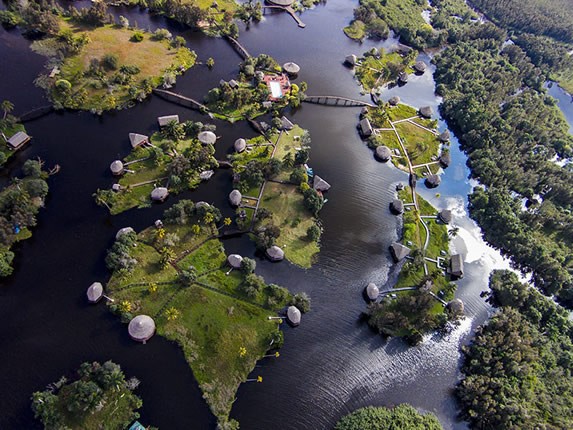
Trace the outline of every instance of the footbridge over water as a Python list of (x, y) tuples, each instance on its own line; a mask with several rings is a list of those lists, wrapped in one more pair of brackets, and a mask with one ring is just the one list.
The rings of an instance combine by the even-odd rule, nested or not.
[(366, 107), (375, 107), (377, 106), (367, 101), (353, 99), (339, 96), (328, 95), (322, 96), (315, 96), (307, 95), (303, 102), (317, 104), (333, 106), (350, 107), (355, 107), (359, 106)]
[(154, 89), (153, 93), (162, 98), (166, 100), (180, 105), (186, 107), (204, 112), (208, 112), (208, 108), (201, 103), (189, 97), (183, 96), (183, 95), (166, 90), (160, 89)]

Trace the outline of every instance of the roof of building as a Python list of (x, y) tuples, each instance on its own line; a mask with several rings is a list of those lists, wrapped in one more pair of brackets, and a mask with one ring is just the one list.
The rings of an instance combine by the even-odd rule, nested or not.
[(7, 144), (14, 149), (18, 148), (30, 140), (31, 138), (29, 135), (22, 131), (19, 131), (16, 133), (8, 139)]
[(361, 131), (364, 136), (369, 136), (371, 135), (373, 130), (369, 120), (368, 118), (363, 118), (360, 122), (359, 124)]
[(454, 312), (460, 314), (464, 312), (464, 305), (461, 299), (456, 298), (449, 302), (448, 301), (447, 307)]
[(121, 160), (114, 160), (110, 165), (110, 169), (113, 175), (118, 175), (124, 172), (124, 166)]
[(376, 284), (372, 283), (369, 283), (366, 288), (366, 293), (367, 297), (371, 300), (375, 300), (378, 298), (379, 294), (379, 289)]
[(449, 167), (449, 166), (451, 163), (451, 155), (449, 151), (445, 152), (442, 152), (439, 158), (439, 162), (442, 167), (445, 168)]
[(443, 210), (439, 212), (438, 217), (443, 223), (448, 224), (452, 221), (452, 211), (448, 209), (443, 209)]
[(177, 115), (169, 115), (165, 116), (161, 116), (157, 118), (160, 127), (166, 126), (168, 124), (172, 121), (176, 121), (176, 123), (179, 123), (179, 116)]
[(272, 261), (282, 261), (284, 258), (284, 251), (279, 247), (275, 245), (272, 246), (266, 250), (266, 254), (268, 258)]
[(208, 170), (200, 172), (199, 176), (201, 180), (205, 181), (210, 179), (214, 174), (214, 171), (212, 170)]
[(464, 271), (464, 265), (463, 258), (461, 254), (456, 254), (451, 256), (450, 263), (450, 273), (455, 276), (458, 277), (463, 277)]
[(386, 162), (390, 160), (392, 156), (391, 150), (386, 146), (382, 145), (377, 147), (375, 151), (375, 155), (377, 159), (383, 162)]
[(285, 116), (282, 116), (281, 119), (281, 125), (283, 130), (291, 130), (294, 128), (294, 124)]
[(149, 138), (148, 136), (136, 133), (129, 133), (129, 137), (131, 145), (134, 148), (149, 142)]
[(288, 322), (294, 326), (298, 326), (300, 324), (301, 320), (301, 313), (299, 309), (297, 307), (293, 306), (289, 306), (287, 309), (287, 318)]
[(230, 266), (236, 269), (240, 268), (242, 264), (243, 258), (243, 257), (237, 254), (232, 254), (228, 256), (227, 260)]
[(397, 214), (402, 214), (404, 211), (404, 205), (401, 199), (393, 199), (393, 200), (390, 204), (390, 209), (392, 213)]
[(418, 61), (414, 64), (413, 69), (420, 73), (424, 73), (426, 71), (427, 65), (422, 61)]
[(398, 76), (398, 81), (404, 83), (408, 82), (409, 77), (408, 73), (404, 72), (400, 72)]
[(135, 230), (131, 227), (124, 227), (117, 231), (116, 236), (115, 235), (116, 240), (120, 238), (122, 236), (126, 234), (133, 233), (135, 233)]
[(91, 303), (95, 303), (99, 301), (103, 295), (103, 288), (102, 284), (98, 282), (93, 282), (88, 288), (86, 293), (88, 301)]
[(352, 66), (356, 65), (357, 61), (357, 56), (353, 54), (352, 54), (345, 57), (345, 62)]
[(388, 101), (389, 104), (394, 106), (398, 104), (401, 100), (399, 96), (392, 96)]
[(234, 143), (234, 150), (238, 153), (239, 153), (243, 152), (246, 148), (246, 140), (243, 138), (238, 138)]
[(315, 175), (314, 178), (313, 188), (317, 191), (323, 192), (328, 191), (331, 187), (331, 185), (326, 181), (324, 179), (317, 175)]
[(154, 201), (163, 201), (168, 197), (169, 193), (168, 189), (164, 187), (156, 187), (151, 193), (151, 199)]
[(425, 179), (425, 183), (428, 188), (434, 188), (438, 186), (441, 182), (441, 179), (439, 175), (435, 174), (430, 174), (432, 175), (428, 175)]
[(155, 332), (155, 325), (154, 320), (150, 317), (146, 315), (138, 315), (131, 320), (128, 326), (128, 332), (131, 338), (137, 341), (141, 342), (145, 342), (153, 336)]
[(390, 250), (393, 257), (396, 262), (400, 261), (409, 255), (411, 250), (407, 247), (397, 242), (395, 242), (391, 245), (390, 246)]
[(446, 142), (450, 140), (450, 133), (447, 129), (439, 135), (439, 140), (443, 142)]
[(239, 190), (235, 189), (230, 192), (229, 197), (229, 201), (232, 206), (237, 206), (241, 205), (242, 195)]
[(419, 110), (420, 115), (426, 118), (431, 118), (433, 114), (433, 110), (431, 106), (423, 106), (425, 107), (421, 107)]
[(198, 134), (198, 140), (204, 145), (214, 145), (216, 142), (217, 138), (215, 134), (211, 131), (203, 131)]

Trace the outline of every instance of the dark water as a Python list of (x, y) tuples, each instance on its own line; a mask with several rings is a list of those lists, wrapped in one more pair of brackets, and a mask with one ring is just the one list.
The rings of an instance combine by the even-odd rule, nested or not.
[[(396, 182), (408, 180), (404, 173), (391, 166), (379, 164), (355, 132), (359, 109), (305, 105), (291, 116), (312, 134), (311, 167), (333, 185), (321, 215), (325, 230), (319, 262), (310, 270), (259, 261), (258, 270), (269, 282), (277, 282), (294, 291), (308, 291), (314, 307), (297, 330), (285, 328), (285, 346), (279, 359), (263, 359), (253, 373), (264, 377), (263, 384), (244, 384), (239, 390), (232, 414), (245, 429), (329, 429), (340, 416), (365, 404), (388, 405), (408, 402), (421, 409), (435, 412), (446, 429), (466, 427), (456, 421), (456, 408), (451, 392), (458, 378), (459, 344), (466, 341), (472, 327), (486, 319), (488, 310), (479, 295), (492, 268), (507, 265), (480, 238), (479, 230), (466, 216), (466, 196), (471, 188), (463, 155), (452, 142), (452, 163), (438, 192), (421, 192), (438, 207), (453, 208), (460, 231), (452, 246), (466, 255), (466, 278), (459, 282), (458, 296), (465, 302), (467, 317), (447, 338), (429, 336), (420, 347), (410, 348), (398, 340), (384, 341), (357, 320), (365, 306), (360, 293), (369, 281), (384, 285), (397, 276), (388, 256), (387, 246), (397, 238), (398, 220), (387, 211)], [(50, 180), (51, 193), (32, 239), (18, 247), (15, 274), (0, 285), (0, 387), (0, 429), (39, 428), (29, 409), (29, 395), (87, 360), (113, 360), (121, 364), (127, 374), (143, 380), (138, 392), (144, 400), (143, 421), (165, 429), (193, 429), (214, 428), (214, 422), (179, 348), (157, 336), (145, 346), (129, 341), (125, 327), (102, 306), (88, 306), (84, 301), (85, 289), (95, 280), (105, 281), (108, 276), (102, 260), (118, 229), (129, 225), (139, 230), (151, 224), (175, 198), (165, 204), (112, 217), (94, 204), (91, 195), (96, 189), (109, 187), (113, 181), (107, 170), (110, 162), (129, 153), (128, 131), (153, 132), (157, 115), (177, 113), (184, 119), (206, 120), (197, 114), (154, 97), (130, 110), (108, 114), (100, 118), (84, 113), (54, 114), (26, 125), (35, 140), (9, 164), (9, 172), (16, 172), (23, 159), (39, 156), (50, 166), (58, 162), (63, 170)], [(341, 64), (345, 56), (379, 45), (369, 42), (359, 45), (346, 38), (341, 30), (351, 17), (355, 2), (335, 0), (302, 14), (307, 28), (301, 31), (287, 14), (273, 14), (241, 34), (241, 41), (252, 54), (269, 53), (280, 62), (295, 61), (302, 67), (299, 79), (309, 82), (308, 94), (331, 94), (362, 97), (350, 71)], [(39, 90), (30, 85), (44, 61), (26, 49), (26, 43), (17, 33), (0, 30), (0, 98), (14, 101), (18, 113), (45, 103)], [(236, 71), (240, 58), (225, 42), (185, 31), (190, 46), (202, 59), (215, 58), (214, 70), (199, 65), (179, 79), (176, 90), (198, 98), (222, 79), (229, 79)], [(231, 188), (229, 172), (221, 171), (196, 191), (178, 197), (212, 202), (231, 214), (225, 199)], [(415, 106), (438, 104), (430, 72), (393, 91)], [(217, 155), (223, 157), (236, 138), (255, 135), (247, 125), (216, 122), (221, 139), (217, 144)], [(164, 20), (140, 13), (137, 9), (118, 11), (145, 29), (165, 25)], [(245, 238), (225, 241), (228, 251), (253, 256), (255, 247)], [(182, 28), (168, 24), (175, 34)]]
[(573, 133), (573, 96), (569, 94), (559, 86), (555, 83), (548, 88), (548, 93), (553, 97), (558, 100), (558, 105), (559, 109), (563, 112), (565, 118), (570, 126), (569, 130), (572, 135)]

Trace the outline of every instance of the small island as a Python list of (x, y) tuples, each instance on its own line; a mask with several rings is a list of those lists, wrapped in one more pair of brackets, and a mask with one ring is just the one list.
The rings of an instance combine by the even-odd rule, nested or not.
[(129, 139), (133, 150), (125, 159), (113, 161), (110, 165), (111, 174), (120, 179), (109, 189), (98, 189), (94, 196), (97, 204), (107, 207), (111, 214), (115, 215), (135, 207), (148, 207), (154, 201), (164, 201), (170, 192), (177, 193), (189, 189), (194, 190), (202, 180), (208, 180), (219, 163), (213, 156), (215, 152), (214, 145), (216, 143), (215, 126), (199, 122), (187, 121), (180, 123), (177, 115), (158, 118), (161, 129), (150, 137), (137, 133), (129, 133)]
[[(237, 223), (244, 230), (250, 229), (258, 249), (263, 252), (277, 246), (286, 259), (292, 263), (305, 268), (310, 268), (319, 250), (318, 242), (322, 231), (317, 216), (325, 201), (323, 193), (331, 187), (325, 180), (314, 174), (313, 169), (307, 166), (311, 141), (309, 132), (292, 123), (285, 117), (273, 119), (273, 129), (265, 136), (261, 136), (241, 142), (237, 141), (235, 147), (236, 153), (230, 157), (232, 161), (238, 199), (236, 203), (238, 218)], [(275, 260), (280, 258), (268, 256)]]
[(112, 274), (107, 286), (107, 292), (113, 300), (108, 303), (111, 310), (121, 316), (123, 321), (130, 322), (129, 330), (132, 338), (145, 343), (155, 332), (179, 344), (204, 394), (206, 400), (221, 425), (229, 422), (229, 414), (239, 385), (244, 382), (262, 382), (257, 377), (248, 379), (258, 360), (266, 356), (276, 358), (283, 340), (279, 325), (282, 319), (275, 316), (280, 310), (293, 325), (300, 323), (300, 314), (310, 309), (310, 299), (304, 294), (293, 295), (286, 289), (274, 284), (267, 285), (263, 279), (254, 273), (256, 266), (255, 260), (234, 254), (227, 256), (218, 237), (220, 230), (231, 221), (222, 219), (218, 209), (206, 203), (183, 200), (171, 207), (155, 225), (137, 234), (130, 227), (119, 230), (115, 244), (108, 252), (106, 263)]
[(412, 430), (443, 430), (443, 428), (435, 415), (431, 413), (422, 414), (408, 404), (402, 404), (391, 408), (370, 406), (359, 409), (343, 417), (336, 425), (334, 430), (393, 430), (397, 429)]
[(139, 418), (137, 410), (142, 407), (142, 400), (133, 393), (140, 383), (135, 377), (126, 380), (125, 376), (119, 365), (110, 360), (102, 364), (97, 362), (89, 363), (83, 363), (77, 371), (78, 379), (70, 382), (65, 376), (55, 383), (50, 384), (46, 390), (33, 393), (32, 398), (32, 408), (36, 418), (40, 420), (46, 429), (97, 430), (102, 429), (102, 423), (105, 423), (105, 429), (112, 430), (125, 430), (135, 420)]
[(31, 140), (31, 136), (27, 134), (24, 125), (18, 122), (18, 118), (12, 115), (11, 113), (14, 109), (14, 104), (7, 100), (3, 100), (0, 106), (0, 108), (3, 112), (3, 116), (0, 120), (0, 135), (4, 141), (5, 145), (0, 145), (0, 166), (2, 166), (6, 163), (8, 159)]

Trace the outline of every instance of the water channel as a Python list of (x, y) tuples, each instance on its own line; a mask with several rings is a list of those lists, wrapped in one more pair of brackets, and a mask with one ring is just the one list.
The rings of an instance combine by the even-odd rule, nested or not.
[[(458, 283), (457, 295), (465, 302), (467, 318), (447, 336), (428, 336), (423, 344), (413, 348), (396, 339), (385, 341), (358, 320), (365, 305), (360, 292), (369, 281), (390, 288), (397, 274), (388, 254), (388, 245), (398, 237), (399, 221), (388, 210), (396, 182), (408, 180), (406, 174), (389, 165), (379, 164), (355, 131), (360, 109), (305, 105), (289, 116), (312, 134), (311, 166), (333, 185), (321, 216), (325, 231), (318, 263), (309, 270), (258, 260), (258, 272), (270, 282), (280, 283), (293, 291), (307, 291), (312, 297), (312, 309), (298, 329), (285, 328), (285, 345), (279, 359), (262, 359), (253, 373), (264, 377), (264, 383), (242, 385), (231, 415), (246, 429), (328, 429), (345, 413), (365, 405), (392, 405), (407, 402), (420, 409), (435, 412), (447, 430), (467, 427), (456, 419), (456, 406), (451, 392), (459, 377), (459, 345), (469, 340), (471, 330), (487, 318), (489, 309), (478, 294), (486, 288), (489, 271), (508, 264), (482, 241), (478, 227), (467, 217), (467, 195), (471, 188), (464, 156), (452, 139), (452, 162), (437, 190), (418, 189), (438, 208), (453, 208), (460, 232), (451, 245), (466, 256), (466, 277)], [(40, 156), (48, 166), (59, 163), (62, 171), (50, 180), (50, 195), (31, 239), (18, 246), (15, 274), (0, 284), (0, 387), (0, 429), (40, 429), (29, 408), (29, 395), (77, 368), (82, 361), (112, 359), (121, 365), (128, 376), (134, 375), (143, 381), (137, 393), (143, 398), (142, 421), (165, 429), (205, 429), (216, 425), (179, 347), (157, 336), (144, 346), (130, 341), (125, 327), (102, 306), (87, 306), (84, 297), (86, 287), (96, 280), (105, 281), (108, 276), (103, 260), (117, 230), (128, 225), (138, 230), (150, 225), (169, 205), (182, 198), (212, 202), (231, 215), (225, 196), (231, 189), (230, 172), (220, 171), (197, 191), (169, 199), (165, 205), (130, 211), (114, 218), (95, 205), (91, 196), (95, 189), (111, 187), (110, 162), (129, 153), (128, 132), (153, 133), (158, 115), (177, 113), (184, 119), (207, 120), (198, 114), (153, 97), (134, 108), (97, 117), (88, 113), (60, 112), (26, 124), (34, 142), (11, 161), (3, 175), (14, 175), (24, 159)], [(308, 94), (333, 94), (357, 98), (362, 96), (350, 70), (341, 64), (348, 53), (360, 54), (379, 42), (354, 43), (340, 31), (351, 17), (356, 1), (331, 0), (301, 15), (307, 27), (302, 31), (287, 14), (266, 14), (263, 22), (241, 31), (240, 40), (252, 54), (269, 53), (281, 63), (294, 60), (302, 67), (299, 80), (309, 82)], [(216, 66), (210, 71), (200, 64), (178, 80), (176, 91), (199, 98), (221, 80), (232, 78), (241, 59), (225, 41), (202, 36), (135, 9), (115, 10), (143, 28), (166, 26), (174, 33), (184, 35), (201, 60), (214, 57)], [(42, 70), (44, 59), (26, 49), (28, 44), (16, 31), (0, 31), (0, 98), (13, 101), (19, 113), (46, 103), (40, 90), (32, 85), (33, 78)], [(438, 106), (431, 69), (422, 76), (413, 76), (406, 86), (384, 91), (381, 98), (396, 94), (413, 106)], [(231, 125), (217, 120), (217, 158), (229, 153), (235, 138), (255, 136), (244, 122)], [(227, 251), (254, 257), (254, 246), (245, 238), (226, 240)]]

